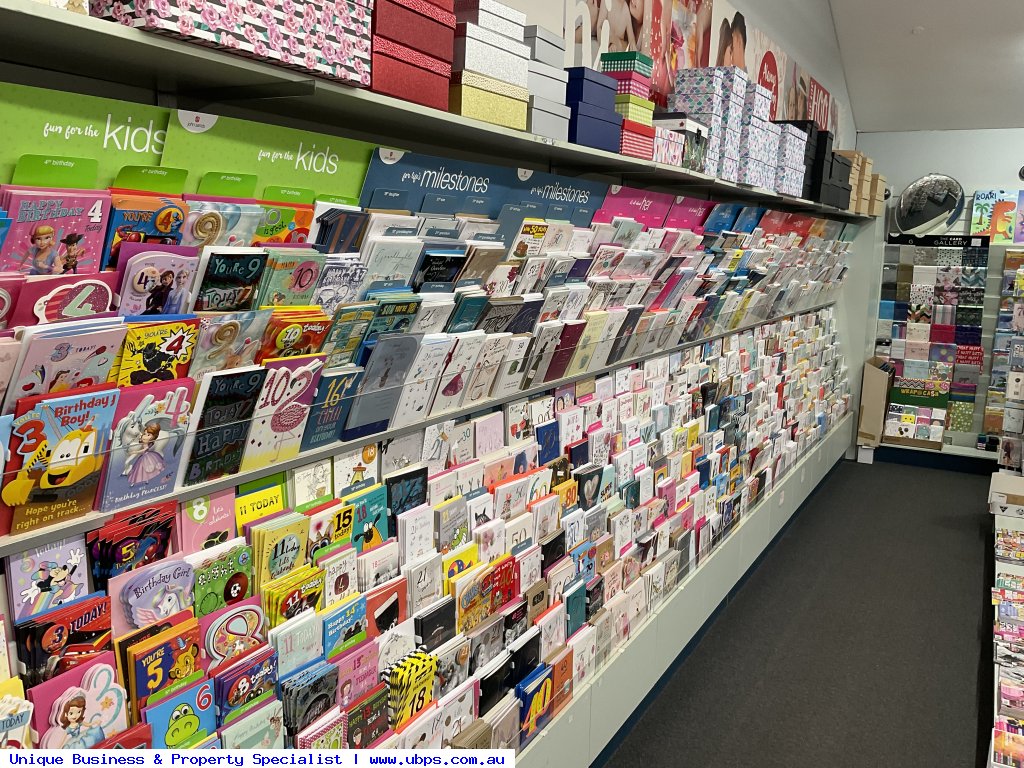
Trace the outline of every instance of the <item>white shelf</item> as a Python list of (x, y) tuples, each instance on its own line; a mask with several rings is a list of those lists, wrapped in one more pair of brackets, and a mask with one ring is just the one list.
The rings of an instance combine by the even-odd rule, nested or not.
[[(420, 421), (414, 424), (369, 435), (359, 439), (345, 442), (339, 441), (317, 449), (301, 453), (296, 458), (259, 469), (239, 473), (177, 489), (166, 494), (148, 499), (143, 503), (149, 505), (172, 500), (181, 502), (208, 495), (339, 454), (348, 449), (374, 442), (386, 441), (424, 428), (430, 425), (475, 414), (483, 414), (506, 403), (525, 398), (568, 384), (602, 375), (611, 371), (756, 328), (766, 323), (775, 322), (834, 305), (834, 300), (760, 321), (649, 354), (621, 360), (614, 364), (581, 374), (545, 382), (500, 398), (492, 398), (478, 402), (471, 406)], [(36, 540), (48, 541), (81, 533), (97, 528), (123, 509), (106, 512), (96, 512), (24, 533), (0, 537), (0, 557), (20, 553), (33, 546)], [(125, 509), (139, 507), (135, 504)]]
[[(76, 77), (127, 87), (122, 98), (138, 98), (130, 88), (155, 94), (158, 102), (190, 109), (230, 114), (273, 122), (310, 121), (326, 132), (414, 150), (531, 167), (542, 165), (561, 173), (611, 175), (631, 184), (662, 186), (678, 191), (696, 190), (731, 199), (761, 202), (783, 210), (812, 213), (849, 222), (863, 222), (871, 218), (768, 190), (722, 181), (702, 173), (543, 137), (433, 109), (247, 58), (98, 19), (71, 13), (31, 0), (0, 0), (0, 28), (17, 32), (5, 36), (2, 62), (67, 76), (66, 88), (73, 88)], [(42, 50), (60, 51), (62, 55), (39, 58)]]
[(572, 700), (515, 761), (519, 768), (586, 768), (598, 757), (684, 648), (699, 631), (832, 467), (842, 458), (853, 439), (854, 413), (844, 416), (827, 435), (795, 464), (753, 510), (742, 519), (729, 536), (654, 610), (643, 625), (616, 651), (590, 684), (574, 691)]
[(997, 461), (997, 452), (983, 450), (975, 448), (949, 444), (944, 444), (940, 450), (929, 448), (883, 442), (874, 449), (893, 449), (914, 451), (927, 454), (959, 456), (993, 461)]

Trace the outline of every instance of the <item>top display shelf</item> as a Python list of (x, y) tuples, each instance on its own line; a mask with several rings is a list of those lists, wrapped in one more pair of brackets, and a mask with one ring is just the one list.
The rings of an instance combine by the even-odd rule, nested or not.
[[(0, 28), (6, 31), (0, 57), (6, 63), (68, 76), (71, 89), (75, 77), (124, 85), (123, 99), (142, 100), (141, 91), (150, 91), (165, 106), (169, 100), (178, 108), (215, 112), (242, 110), (255, 119), (314, 122), (320, 130), (417, 151), (532, 167), (542, 165), (565, 175), (595, 174), (618, 177), (625, 183), (682, 192), (701, 190), (711, 196), (760, 203), (782, 210), (809, 213), (848, 222), (865, 222), (869, 217), (770, 191), (720, 180), (702, 173), (573, 144), (501, 127), (306, 75), (291, 70), (93, 18), (74, 14), (30, 0), (0, 0)], [(61, 55), (39, 55), (44, 50)]]

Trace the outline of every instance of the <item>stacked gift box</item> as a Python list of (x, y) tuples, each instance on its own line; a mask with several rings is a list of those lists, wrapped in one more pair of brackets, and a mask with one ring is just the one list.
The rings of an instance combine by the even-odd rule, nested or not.
[(654, 156), (655, 132), (653, 125), (654, 102), (649, 99), (653, 59), (639, 52), (613, 52), (600, 55), (602, 72), (616, 80), (615, 110), (623, 117), (622, 130), (619, 150), (622, 154), (649, 160)]
[(451, 71), (455, 22), (451, 0), (379, 0), (373, 15), (373, 64), (371, 89), (383, 94), (443, 110), (448, 109), (448, 87)]
[(528, 130), (536, 134), (563, 141), (568, 140), (570, 116), (571, 112), (566, 103), (566, 87), (568, 76), (563, 68), (564, 58), (564, 40), (557, 34), (543, 27), (534, 25), (525, 28), (525, 41), (530, 50), (531, 58), (528, 67)]
[[(683, 112), (665, 112), (654, 115), (653, 123), (655, 130), (655, 160), (681, 166), (691, 170), (703, 171), (705, 166), (705, 156), (708, 145), (708, 127), (690, 118)], [(659, 159), (665, 157), (674, 158), (681, 151), (681, 162), (677, 163), (672, 160)]]
[(805, 160), (806, 156), (807, 134), (796, 126), (791, 124), (776, 124), (780, 131), (780, 136), (775, 183), (774, 189), (783, 194), (799, 197), (803, 196), (804, 190), (804, 178), (806, 170)]
[(861, 215), (879, 215), (884, 201), (884, 177), (879, 179), (878, 175), (872, 173), (873, 167), (873, 160), (860, 152), (849, 150), (838, 150), (836, 153), (850, 160), (852, 165), (850, 176), (851, 195), (850, 210)]
[(584, 67), (574, 67), (566, 70), (568, 77), (566, 96), (566, 103), (570, 110), (569, 140), (578, 144), (617, 153), (621, 144), (623, 117), (615, 110), (616, 80), (595, 70)]
[(530, 50), (524, 41), (525, 14), (494, 0), (456, 0), (455, 9), (457, 22), (454, 51), (452, 81), (449, 93), (449, 110), (454, 113), (515, 129), (525, 130), (527, 126), (528, 84)]
[(756, 83), (747, 83), (741, 120), (740, 145), (739, 182), (762, 188), (774, 188), (781, 131), (781, 127), (770, 122), (771, 91)]
[(348, 1), (311, 0), (305, 3), (265, 4), (259, 0), (243, 3), (238, 0), (207, 0), (206, 4), (170, 3), (161, 0), (91, 0), (90, 15), (171, 36), (189, 42), (217, 48), (360, 86), (370, 85), (371, 61), (370, 49), (372, 0)]
[(833, 152), (833, 137), (831, 132), (820, 130), (814, 121), (806, 120), (779, 122), (784, 125), (792, 125), (807, 135), (804, 160), (805, 170), (802, 197), (846, 210), (850, 206), (852, 187), (850, 183), (850, 176), (852, 169), (852, 161)]
[(708, 126), (709, 138), (705, 159), (705, 172), (733, 182), (739, 180), (741, 133), (748, 78), (743, 70), (733, 67), (714, 67), (678, 70), (676, 78), (676, 89), (670, 106), (673, 110), (686, 112), (688, 116)]

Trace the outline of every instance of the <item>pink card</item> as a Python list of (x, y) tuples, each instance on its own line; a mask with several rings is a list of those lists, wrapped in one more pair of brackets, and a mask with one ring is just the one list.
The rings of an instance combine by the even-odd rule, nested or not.
[(87, 664), (76, 667), (30, 689), (26, 695), (34, 705), (32, 728), (39, 736), (38, 747), (44, 749), (87, 749), (126, 729), (128, 725), (125, 689), (117, 682), (114, 653), (108, 651)]
[(660, 193), (626, 187), (611, 186), (600, 210), (596, 212), (593, 219), (594, 223), (609, 223), (616, 217), (630, 217), (648, 228), (662, 226), (675, 198), (671, 193)]
[(266, 642), (266, 625), (265, 616), (261, 603), (261, 597), (257, 595), (221, 609), (199, 619), (200, 634), (203, 639), (203, 652), (199, 664), (206, 672), (212, 672), (220, 665)]
[(708, 216), (715, 205), (714, 201), (690, 198), (683, 196), (677, 196), (665, 219), (664, 226), (669, 227), (689, 230), (699, 234), (703, 232), (703, 225)]
[(10, 326), (23, 326), (79, 320), (108, 312), (113, 304), (116, 288), (116, 276), (111, 272), (89, 275), (70, 274), (55, 276), (30, 276), (21, 287), (18, 301), (10, 315)]
[(378, 646), (375, 638), (363, 642), (349, 651), (336, 662), (339, 671), (337, 701), (340, 706), (347, 707), (360, 699), (378, 684)]
[(26, 279), (24, 275), (13, 273), (0, 273), (0, 329), (5, 329), (14, 325), (11, 321), (14, 309), (18, 304), (22, 287)]
[(194, 597), (194, 569), (183, 560), (168, 558), (111, 578), (108, 584), (108, 592), (111, 599), (111, 625), (113, 637), (120, 637), (130, 632), (153, 624), (193, 605)]
[(175, 550), (180, 553), (187, 554), (210, 548), (236, 537), (235, 510), (235, 492), (233, 487), (210, 495), (196, 498), (181, 504), (177, 528)]
[(88, 274), (98, 272), (104, 247), (111, 200), (109, 191), (8, 187), (6, 194), (9, 214), (13, 220), (0, 251), (0, 269), (35, 275)]

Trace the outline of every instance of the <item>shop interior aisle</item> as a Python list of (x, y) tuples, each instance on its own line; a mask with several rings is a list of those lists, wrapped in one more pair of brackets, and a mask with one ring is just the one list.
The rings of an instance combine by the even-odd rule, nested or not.
[(990, 577), (985, 550), (991, 551), (991, 518), (985, 505), (987, 476), (877, 462), (873, 467), (843, 461), (818, 488), (760, 565), (717, 616), (693, 651), (665, 677), (642, 711), (609, 746), (597, 764), (620, 768), (674, 765), (695, 768), (747, 765), (771, 768), (898, 766), (904, 768), (975, 765), (979, 751), (979, 700), (986, 698), (984, 717), (991, 723), (990, 684), (984, 677), (991, 640), (990, 611), (984, 604)]

